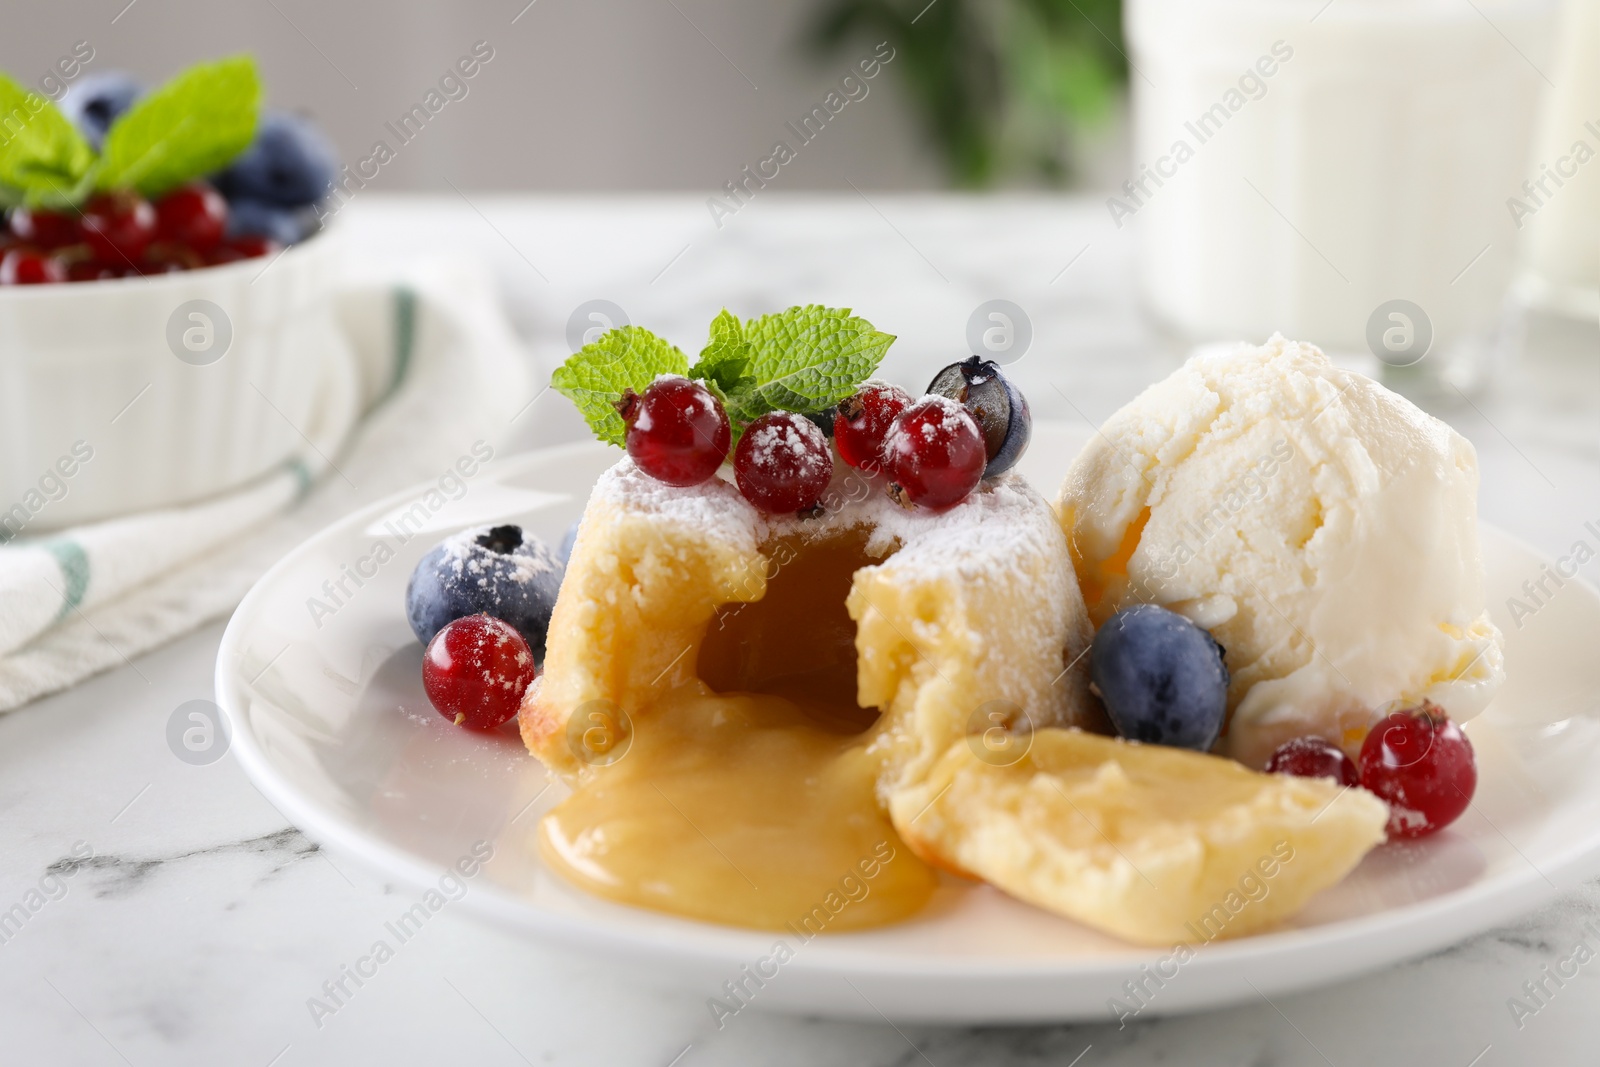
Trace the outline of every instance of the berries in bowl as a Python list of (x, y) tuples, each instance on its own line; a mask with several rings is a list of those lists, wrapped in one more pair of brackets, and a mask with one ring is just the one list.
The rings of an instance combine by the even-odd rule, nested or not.
[[(316, 424), (320, 400), (347, 371), (350, 348), (333, 309), (342, 282), (338, 241), (311, 225), (294, 234), (295, 248), (240, 222), (240, 203), (227, 194), (238, 161), (261, 151), (263, 88), (251, 58), (238, 56), (201, 64), (146, 92), (129, 81), (82, 80), (56, 105), (0, 76), (0, 103), (28, 114), (28, 154), (0, 149), (0, 326), (10, 341), (0, 359), (14, 402), (5, 462), (0, 464), (0, 500), (22, 500), (40, 476), (77, 445), (95, 456), (73, 476), (72, 491), (28, 520), (28, 534), (141, 510), (189, 503), (243, 485), (305, 450), (297, 428)], [(300, 153), (300, 190), (332, 178), (331, 156), (316, 161)], [(316, 214), (314, 203), (278, 209)]]
[(170, 273), (271, 255), (314, 234), (320, 225), (316, 208), (330, 189), (337, 168), (331, 146), (305, 118), (283, 112), (259, 115), (261, 87), (250, 59), (238, 57), (196, 66), (149, 93), (127, 75), (112, 73), (85, 80), (65, 93), (60, 108), (17, 89), (52, 157), (52, 166), (0, 166), (0, 200), (10, 205), (1, 239), (20, 265), (0, 278), (0, 285), (101, 281)]

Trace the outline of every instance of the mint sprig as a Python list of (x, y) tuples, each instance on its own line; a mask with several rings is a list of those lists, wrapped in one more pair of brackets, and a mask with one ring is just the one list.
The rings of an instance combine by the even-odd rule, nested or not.
[(723, 308), (710, 325), (710, 339), (688, 376), (715, 384), (724, 398), (755, 385), (755, 380), (748, 372), (753, 356), (753, 348), (744, 337), (743, 324), (738, 317)]
[(823, 411), (854, 393), (860, 382), (873, 375), (895, 337), (875, 330), (867, 320), (852, 315), (850, 310), (808, 304), (744, 322), (743, 335), (752, 350), (748, 373), (755, 383), (729, 395), (730, 416), (746, 423), (773, 410), (787, 410), (805, 414)]
[(95, 183), (98, 189), (134, 188), (147, 197), (155, 196), (199, 176), (219, 170), (248, 146), (255, 135), (263, 88), (254, 62), (249, 56), (236, 56), (193, 66), (139, 100), (112, 125), (104, 142), (101, 165)]
[(600, 440), (619, 445), (625, 444), (625, 426), (615, 407), (627, 388), (642, 393), (659, 374), (680, 374), (702, 381), (722, 399), (736, 439), (750, 421), (776, 409), (811, 415), (827, 410), (855, 392), (860, 383), (874, 373), (895, 338), (846, 310), (807, 305), (745, 321), (724, 308), (711, 323), (708, 342), (691, 369), (682, 351), (645, 329), (631, 326), (613, 329), (571, 356), (552, 376), (552, 386), (572, 400)]
[(687, 357), (681, 350), (646, 329), (631, 325), (611, 329), (570, 357), (552, 374), (551, 385), (572, 401), (600, 440), (620, 446), (625, 443), (625, 424), (614, 406), (627, 388), (642, 393), (661, 374), (686, 374), (689, 369)]
[(60, 211), (79, 205), (96, 190), (131, 188), (149, 198), (221, 169), (249, 145), (255, 134), (263, 93), (255, 62), (247, 56), (237, 56), (194, 66), (142, 98), (112, 124), (99, 155), (54, 103), (0, 74), (0, 194), (0, 206), (24, 205)]
[(0, 125), (0, 204), (10, 207), (26, 204), (30, 207), (62, 208), (84, 197), (96, 158), (92, 147), (51, 101), (23, 87), (4, 75), (0, 75), (0, 115), (6, 118)]

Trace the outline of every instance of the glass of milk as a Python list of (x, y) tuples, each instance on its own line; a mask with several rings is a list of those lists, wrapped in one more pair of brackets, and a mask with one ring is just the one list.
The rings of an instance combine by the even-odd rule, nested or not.
[(1139, 232), (1144, 300), (1157, 317), (1190, 340), (1263, 338), (1275, 331), (1371, 364), (1399, 388), (1474, 388), (1499, 340), (1515, 257), (1519, 221), (1507, 201), (1540, 176), (1528, 166), (1539, 93), (1547, 87), (1555, 0), (1128, 0), (1125, 12), (1135, 116), (1132, 174), (1106, 205), (1112, 224)]
[(1533, 165), (1544, 184), (1518, 197), (1517, 213), (1522, 224), (1523, 262), (1520, 290), (1524, 299), (1535, 307), (1593, 321), (1600, 315), (1600, 0), (1566, 0), (1561, 17), (1558, 48), (1551, 74), (1554, 84), (1546, 91)]

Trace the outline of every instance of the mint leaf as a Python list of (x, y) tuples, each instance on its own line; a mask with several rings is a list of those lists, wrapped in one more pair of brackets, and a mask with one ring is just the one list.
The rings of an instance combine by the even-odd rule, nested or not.
[(612, 329), (568, 358), (552, 375), (551, 385), (573, 402), (599, 439), (620, 446), (625, 443), (625, 426), (614, 406), (628, 387), (641, 394), (660, 374), (688, 374), (688, 360), (682, 351), (646, 329), (631, 325)]
[(96, 157), (91, 147), (73, 125), (50, 101), (0, 74), (0, 199), (7, 207), (22, 204), (61, 208), (81, 198)]
[(245, 55), (196, 65), (139, 100), (112, 125), (103, 145), (102, 166), (95, 183), (101, 189), (132, 187), (148, 198), (223, 167), (249, 145), (255, 132), (262, 95), (261, 83), (253, 60)]
[(753, 319), (744, 324), (743, 337), (752, 348), (748, 374), (755, 382), (732, 397), (731, 416), (745, 423), (773, 409), (812, 413), (827, 409), (853, 393), (860, 382), (873, 375), (895, 337), (875, 330), (868, 321), (852, 315), (850, 310), (808, 305)]
[(689, 376), (715, 385), (724, 398), (739, 393), (756, 382), (747, 372), (753, 357), (753, 348), (745, 338), (743, 325), (739, 318), (724, 308), (711, 323), (710, 340), (689, 372)]

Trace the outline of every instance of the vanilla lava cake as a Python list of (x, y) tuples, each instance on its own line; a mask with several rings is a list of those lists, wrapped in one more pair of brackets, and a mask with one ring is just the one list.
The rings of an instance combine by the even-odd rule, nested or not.
[[(807, 306), (746, 321), (723, 311), (693, 368), (680, 350), (637, 326), (614, 329), (569, 359), (553, 379), (601, 436), (629, 453), (599, 479), (580, 522), (548, 628), (548, 655), (519, 707), (523, 741), (572, 791), (538, 826), (537, 843), (547, 863), (575, 885), (612, 900), (706, 920), (760, 928), (847, 931), (907, 919), (951, 878), (981, 878), (1020, 898), (1137, 942), (1191, 941), (1196, 920), (1228, 937), (1270, 925), (1343, 876), (1383, 835), (1386, 806), (1327, 777), (1258, 773), (1204, 751), (1216, 737), (1180, 748), (1117, 738), (1090, 668), (1095, 637), (1058, 515), (1013, 467), (1027, 445), (1031, 418), (1024, 398), (997, 366), (974, 357), (943, 369), (922, 398), (870, 377), (892, 340), (846, 310)], [(1166, 686), (1220, 717), (1227, 684), (1221, 649), (1198, 627), (1183, 620)], [(1243, 901), (1237, 886), (1270, 877), (1273, 892)], [(1213, 904), (1242, 900), (1218, 925)]]

